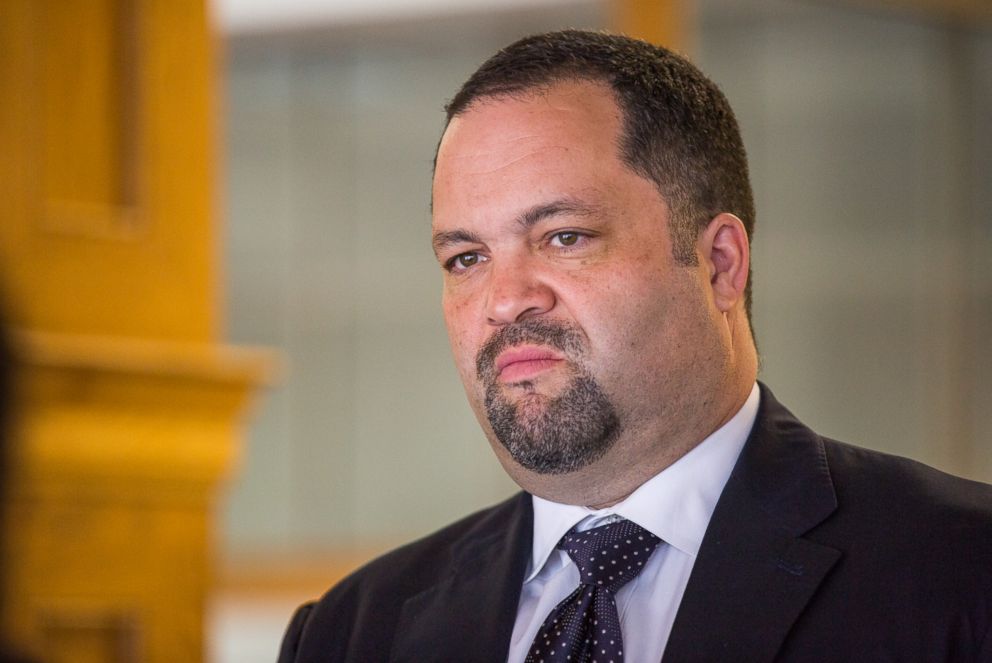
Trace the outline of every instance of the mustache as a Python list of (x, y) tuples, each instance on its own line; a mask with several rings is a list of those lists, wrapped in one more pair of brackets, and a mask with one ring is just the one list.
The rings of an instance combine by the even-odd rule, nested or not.
[(490, 337), (477, 353), (476, 364), (477, 375), (485, 384), (493, 384), (496, 379), (495, 360), (507, 348), (524, 344), (531, 344), (549, 346), (570, 357), (581, 357), (585, 349), (583, 336), (577, 326), (562, 321), (536, 318), (531, 318), (501, 328)]

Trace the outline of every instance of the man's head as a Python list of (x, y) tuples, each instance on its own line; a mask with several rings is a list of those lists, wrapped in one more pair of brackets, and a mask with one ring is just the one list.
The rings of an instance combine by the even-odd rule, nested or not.
[[(526, 93), (567, 80), (585, 80), (599, 82), (609, 86), (623, 115), (619, 148), (623, 161), (633, 170), (656, 184), (670, 207), (674, 258), (689, 265), (696, 259), (693, 247), (697, 234), (719, 212), (729, 212), (741, 219), (750, 239), (753, 233), (755, 212), (746, 155), (734, 113), (720, 89), (688, 61), (666, 49), (642, 41), (603, 33), (569, 30), (523, 38), (492, 56), (469, 78), (446, 107), (447, 122), (469, 109), (477, 100)], [(750, 282), (746, 295), (746, 306), (750, 319)]]
[(685, 453), (734, 413), (748, 393), (756, 368), (745, 303), (749, 269), (748, 228), (753, 215), (743, 153), (733, 117), (722, 96), (694, 67), (666, 51), (628, 39), (588, 33), (567, 32), (528, 38), (498, 53), (469, 80), (449, 106), (449, 122), (438, 150), (434, 186), (434, 249), (445, 271), (444, 311), (455, 358), (470, 401), (501, 462), (523, 488), (558, 501), (595, 504), (617, 500)]

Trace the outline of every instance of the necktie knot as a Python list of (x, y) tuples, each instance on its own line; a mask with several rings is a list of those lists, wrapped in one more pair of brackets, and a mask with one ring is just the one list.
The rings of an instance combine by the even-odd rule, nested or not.
[(578, 567), (582, 584), (551, 611), (537, 634), (526, 657), (526, 663), (586, 663), (605, 662), (624, 663), (622, 631), (614, 593), (637, 575), (643, 568), (660, 539), (632, 522), (621, 520), (582, 532), (570, 531), (559, 542), (558, 547), (566, 552)]
[(572, 530), (563, 537), (558, 546), (567, 553), (579, 569), (581, 583), (614, 593), (639, 573), (660, 541), (658, 537), (629, 520), (621, 520), (616, 522), (579, 532)]

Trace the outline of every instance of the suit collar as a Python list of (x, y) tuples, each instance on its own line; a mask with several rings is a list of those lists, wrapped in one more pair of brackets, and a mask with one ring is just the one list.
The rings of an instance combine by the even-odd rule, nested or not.
[(492, 511), (452, 544), (451, 568), (438, 583), (411, 598), (404, 604), (390, 660), (396, 663), (411, 661), (424, 661), (505, 662), (513, 629), (524, 574), (531, 546), (532, 528), (532, 511), (530, 494), (520, 493)]
[(770, 390), (762, 384), (761, 403), (757, 420), (713, 514), (681, 604), (665, 652), (664, 661), (702, 661), (725, 660), (772, 661), (790, 628), (840, 554), (837, 550), (805, 540), (802, 536), (829, 516), (838, 506), (821, 439), (776, 401)]

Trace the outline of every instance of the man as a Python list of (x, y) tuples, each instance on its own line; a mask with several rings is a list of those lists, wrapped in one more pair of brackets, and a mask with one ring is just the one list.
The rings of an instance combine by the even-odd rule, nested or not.
[(715, 85), (681, 57), (641, 42), (602, 34), (568, 31), (521, 39), (483, 64), (452, 100), (436, 159), (433, 193), (433, 246), (444, 273), (443, 308), (453, 352), (470, 403), (503, 467), (526, 492), (372, 562), (293, 616), (279, 660), (312, 663), (319, 661), (992, 661), (992, 488), (945, 475), (918, 464), (826, 440), (802, 425), (756, 381), (757, 358), (749, 320), (749, 245), (754, 213), (744, 151), (732, 111)]

